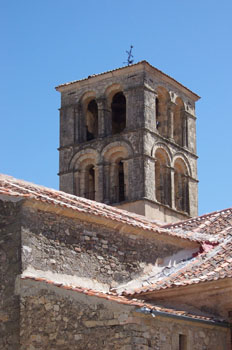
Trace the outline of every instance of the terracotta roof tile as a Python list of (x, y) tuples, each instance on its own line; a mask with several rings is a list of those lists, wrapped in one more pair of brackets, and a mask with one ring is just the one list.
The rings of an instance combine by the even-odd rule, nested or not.
[(209, 235), (203, 235), (197, 232), (193, 234), (190, 232), (173, 232), (169, 229), (161, 228), (156, 224), (142, 216), (119, 209), (108, 205), (72, 195), (64, 192), (51, 189), (37, 185), (5, 175), (0, 175), (0, 194), (19, 197), (32, 199), (54, 205), (71, 209), (77, 212), (82, 212), (86, 214), (101, 217), (106, 217), (110, 220), (135, 227), (147, 231), (153, 232), (157, 234), (169, 236), (200, 243), (205, 241), (216, 242), (218, 241), (217, 237), (213, 237)]
[(232, 270), (231, 266), (232, 258), (232, 227), (228, 227), (227, 232), (227, 237), (221, 240), (221, 243), (217, 246), (209, 251), (200, 254), (188, 262), (184, 267), (180, 269), (175, 273), (173, 273), (167, 277), (165, 277), (151, 285), (148, 285), (130, 292), (126, 291), (122, 294), (130, 296), (142, 295), (148, 293), (157, 291), (163, 289), (178, 287), (197, 283), (204, 282), (226, 278), (232, 278)]
[(227, 227), (232, 225), (232, 208), (228, 208), (210, 213), (197, 217), (182, 221), (172, 224), (168, 224), (161, 226), (164, 228), (174, 230), (190, 231), (195, 233), (199, 232), (211, 235), (215, 235), (226, 236), (227, 234)]

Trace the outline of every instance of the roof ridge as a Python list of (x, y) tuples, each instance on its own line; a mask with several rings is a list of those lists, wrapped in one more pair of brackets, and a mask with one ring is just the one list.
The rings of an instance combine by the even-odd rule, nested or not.
[(133, 67), (140, 64), (146, 64), (158, 72), (169, 78), (182, 87), (194, 95), (199, 99), (201, 97), (195, 93), (184, 85), (169, 75), (160, 70), (152, 65), (147, 61), (146, 60), (142, 60), (140, 61), (135, 63), (128, 66), (122, 66), (114, 69), (99, 73), (90, 75), (88, 77), (66, 83), (61, 84), (55, 87), (56, 90), (60, 89), (59, 88), (67, 86), (90, 79), (91, 78), (97, 77), (105, 74), (110, 73), (117, 71), (123, 70), (124, 69), (128, 69), (129, 67)]
[(132, 226), (161, 235), (165, 235), (179, 239), (186, 240), (199, 243), (203, 241), (201, 237), (195, 237), (191, 235), (179, 234), (177, 233), (159, 226), (150, 220), (133, 213), (123, 210), (90, 200), (72, 195), (61, 191), (50, 189), (46, 187), (27, 182), (22, 180), (18, 180), (12, 177), (1, 175), (0, 178), (0, 185), (1, 193), (11, 195), (24, 197), (33, 199), (44, 202), (47, 202), (64, 207), (88, 214), (104, 217), (112, 221), (120, 222), (126, 225)]
[(232, 207), (230, 207), (228, 208), (219, 210), (208, 213), (198, 216), (193, 217), (189, 219), (179, 221), (175, 223), (166, 224), (161, 227), (164, 228), (171, 228), (177, 226), (175, 227), (180, 227), (181, 225), (189, 222), (189, 223), (193, 222), (200, 221), (208, 217), (210, 217), (217, 214), (222, 214), (224, 212), (228, 211), (232, 211)]

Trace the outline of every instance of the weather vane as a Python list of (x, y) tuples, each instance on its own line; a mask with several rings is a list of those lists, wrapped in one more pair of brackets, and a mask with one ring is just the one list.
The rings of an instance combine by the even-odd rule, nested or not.
[(133, 47), (131, 44), (130, 49), (128, 52), (126, 49), (126, 53), (128, 54), (127, 62), (125, 62), (123, 63), (128, 65), (128, 66), (132, 64), (133, 64), (134, 60), (133, 59), (132, 51)]

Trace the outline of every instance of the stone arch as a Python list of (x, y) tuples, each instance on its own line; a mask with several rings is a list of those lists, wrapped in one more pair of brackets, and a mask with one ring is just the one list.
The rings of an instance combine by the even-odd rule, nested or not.
[(69, 169), (75, 170), (74, 171), (79, 169), (82, 163), (86, 161), (86, 163), (88, 159), (94, 159), (96, 164), (97, 163), (98, 163), (100, 158), (100, 154), (99, 153), (96, 149), (92, 148), (89, 147), (78, 152), (73, 156), (69, 164)]
[(114, 95), (119, 92), (123, 91), (123, 89), (121, 85), (119, 84), (113, 84), (109, 86), (108, 86), (105, 91), (105, 93), (104, 93), (107, 100), (107, 104), (109, 108), (110, 108), (112, 101)]
[(185, 165), (186, 168), (188, 172), (189, 176), (192, 176), (192, 170), (188, 159), (185, 154), (181, 153), (182, 152), (178, 152), (174, 155), (171, 166), (174, 168), (174, 164), (176, 160), (177, 159), (181, 159)]
[(170, 101), (171, 103), (170, 95), (168, 91), (168, 90), (161, 86), (158, 86), (156, 90), (157, 94), (156, 99), (156, 129), (160, 134), (161, 135), (165, 137), (170, 137), (171, 130), (170, 111)]
[(174, 186), (175, 206), (176, 210), (189, 213), (189, 174), (185, 161), (180, 157), (176, 157), (174, 161)]
[(180, 97), (176, 97), (173, 118), (173, 138), (175, 142), (181, 146), (187, 146), (187, 131), (188, 133), (187, 126), (187, 120), (185, 110), (185, 106), (183, 101)]
[(151, 150), (151, 155), (154, 159), (155, 155), (155, 153), (158, 148), (160, 148), (164, 150), (167, 154), (169, 158), (169, 162), (171, 165), (172, 155), (172, 154), (168, 146), (163, 142), (157, 142), (159, 143), (154, 143), (154, 144)]
[(95, 91), (91, 90), (89, 91), (87, 91), (81, 96), (80, 101), (82, 105), (82, 106), (86, 108), (86, 107), (91, 100), (96, 98), (96, 94)]
[(168, 153), (162, 148), (160, 148), (160, 147), (156, 149), (155, 154), (155, 191), (157, 201), (158, 201), (163, 204), (171, 206), (171, 172), (170, 161)]
[(105, 189), (104, 198), (106, 202), (113, 203), (117, 203), (128, 199), (129, 189), (129, 175), (128, 166), (129, 158), (132, 154), (132, 148), (126, 143), (119, 142), (115, 142), (108, 145), (104, 148), (102, 152), (102, 156), (104, 161), (104, 169)]
[(101, 151), (101, 157), (106, 161), (108, 161), (110, 155), (116, 151), (114, 150), (120, 150), (120, 152), (123, 152), (126, 158), (131, 157), (132, 157), (134, 152), (132, 147), (130, 143), (126, 141), (116, 141), (114, 142), (108, 143)]

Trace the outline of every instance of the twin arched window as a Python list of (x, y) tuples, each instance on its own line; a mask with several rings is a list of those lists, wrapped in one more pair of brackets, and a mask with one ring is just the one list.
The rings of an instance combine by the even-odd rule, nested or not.
[(155, 185), (156, 197), (157, 201), (163, 204), (167, 205), (172, 206), (172, 192), (174, 196), (174, 206), (176, 210), (189, 213), (189, 191), (188, 172), (185, 164), (183, 160), (179, 158), (177, 158), (174, 164), (174, 183), (172, 183), (171, 176), (171, 169), (168, 156), (166, 152), (162, 149), (158, 149), (155, 154)]
[[(126, 125), (126, 99), (123, 92), (118, 92), (113, 95), (112, 100), (110, 106), (112, 123), (111, 121), (111, 131), (112, 135), (120, 133), (125, 129)], [(98, 105), (96, 99), (91, 99), (85, 107), (85, 120), (86, 136), (84, 140), (89, 141), (98, 137), (99, 136), (98, 123), (99, 125)], [(110, 134), (110, 130), (106, 130), (106, 134)], [(105, 121), (106, 124), (105, 127), (109, 124)], [(101, 121), (103, 124), (104, 122), (102, 119)]]
[(157, 96), (155, 101), (156, 111), (156, 128), (159, 133), (166, 138), (172, 138), (175, 142), (181, 146), (188, 146), (187, 121), (183, 100), (179, 96), (176, 100), (175, 105), (171, 102), (170, 96), (167, 90), (163, 87), (159, 87)]
[[(117, 160), (113, 159), (109, 165), (108, 161), (103, 167), (103, 174), (101, 171), (100, 175), (104, 177), (104, 188), (100, 187), (103, 192), (100, 196), (102, 196), (101, 201), (105, 201), (107, 203), (118, 203), (126, 200), (126, 183), (125, 164), (122, 158), (118, 158)], [(99, 179), (99, 172), (95, 170), (97, 167), (94, 160), (89, 158), (80, 163), (79, 164), (80, 170), (75, 173), (74, 180), (74, 194), (88, 199), (95, 200), (99, 200), (99, 185), (103, 180), (103, 178)]]

